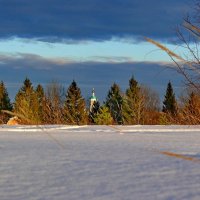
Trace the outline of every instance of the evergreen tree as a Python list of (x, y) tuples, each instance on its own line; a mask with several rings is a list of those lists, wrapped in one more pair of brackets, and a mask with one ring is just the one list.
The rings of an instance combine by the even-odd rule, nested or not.
[(167, 86), (165, 97), (164, 101), (163, 102), (163, 112), (168, 113), (172, 115), (176, 115), (177, 113), (177, 103), (175, 97), (175, 93), (174, 95), (173, 88), (171, 82), (169, 82)]
[(39, 107), (38, 114), (41, 122), (44, 122), (44, 101), (45, 99), (44, 90), (42, 86), (43, 85), (38, 84), (38, 86), (37, 86), (35, 91), (36, 93), (39, 105)]
[(41, 101), (42, 103), (42, 99), (44, 98), (44, 90), (42, 86), (43, 85), (38, 84), (36, 88), (36, 93), (38, 97), (40, 103)]
[(9, 98), (7, 90), (3, 82), (4, 81), (1, 81), (0, 86), (0, 110), (7, 110), (11, 111), (12, 109), (12, 105), (10, 101), (10, 98)]
[[(0, 86), (0, 112), (3, 110), (6, 110), (11, 111), (12, 109), (12, 105), (10, 101), (10, 98), (9, 98), (7, 90), (3, 82), (4, 81), (1, 81)], [(6, 123), (9, 118), (9, 116), (3, 113), (0, 113), (0, 119), (0, 123)]]
[(107, 96), (105, 105), (109, 108), (111, 115), (114, 120), (115, 123), (120, 124), (124, 124), (123, 108), (124, 100), (119, 87), (115, 82), (111, 87), (109, 91)]
[(26, 78), (24, 81), (23, 85), (20, 90), (22, 92), (23, 94), (23, 92), (28, 94), (33, 91), (33, 87), (31, 82), (30, 79)]
[(100, 108), (97, 113), (94, 117), (94, 123), (98, 125), (111, 125), (113, 123), (113, 119), (111, 115), (108, 107), (104, 105), (105, 106), (100, 107)]
[(65, 104), (64, 107), (64, 113), (65, 119), (67, 124), (75, 124), (80, 125), (87, 124), (87, 117), (86, 106), (84, 98), (82, 97), (80, 88), (78, 87), (76, 82), (74, 80), (69, 87), (67, 91)]
[(92, 106), (92, 109), (89, 113), (89, 120), (91, 123), (95, 123), (94, 120), (94, 119), (98, 112), (100, 108), (100, 104), (99, 101), (95, 101)]
[(129, 81), (129, 87), (126, 91), (126, 99), (127, 103), (125, 107), (125, 112), (127, 117), (126, 118), (126, 123), (129, 124), (139, 124), (143, 123), (144, 113), (144, 95), (143, 97), (140, 91), (140, 87), (138, 86), (138, 82), (132, 77)]
[(23, 123), (27, 123), (36, 124), (40, 123), (39, 107), (39, 103), (38, 98), (36, 92), (35, 92), (31, 82), (28, 78), (26, 78), (23, 84), (23, 85), (18, 92), (15, 98), (14, 108), (14, 112), (18, 114), (19, 118), (20, 116), (24, 119), (21, 119)]

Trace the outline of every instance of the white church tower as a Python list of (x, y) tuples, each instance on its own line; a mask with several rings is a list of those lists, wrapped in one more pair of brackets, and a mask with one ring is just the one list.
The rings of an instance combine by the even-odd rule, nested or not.
[(95, 95), (95, 91), (93, 87), (92, 94), (92, 96), (90, 98), (90, 111), (91, 113), (94, 103), (95, 101), (96, 103), (97, 99)]

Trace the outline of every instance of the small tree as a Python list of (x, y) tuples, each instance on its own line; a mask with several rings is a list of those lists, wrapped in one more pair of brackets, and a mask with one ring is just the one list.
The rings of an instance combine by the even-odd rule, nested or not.
[[(6, 110), (11, 111), (12, 109), (12, 105), (10, 101), (10, 98), (9, 98), (7, 90), (3, 82), (4, 81), (1, 81), (0, 86), (0, 112), (3, 110)], [(0, 113), (0, 119), (0, 123), (6, 123), (9, 118), (9, 116), (8, 115), (4, 113)]]
[(155, 111), (159, 112), (160, 110), (160, 98), (158, 92), (154, 90), (150, 87), (144, 85), (140, 86), (140, 94), (141, 92), (144, 98), (144, 104), (145, 110)]
[(38, 84), (38, 86), (36, 88), (36, 95), (38, 100), (39, 106), (38, 114), (39, 114), (40, 121), (43, 123), (44, 121), (44, 98), (45, 100), (44, 90), (42, 86), (43, 85)]
[(123, 110), (123, 106), (124, 100), (119, 86), (115, 83), (111, 86), (111, 87), (109, 91), (107, 96), (105, 105), (109, 108), (111, 115), (114, 120), (115, 123), (118, 124), (124, 124)]
[(129, 87), (126, 91), (126, 97), (127, 103), (125, 107), (129, 109), (125, 109), (128, 117), (126, 117), (126, 123), (129, 124), (142, 124), (144, 119), (144, 97), (140, 91), (140, 88), (137, 81), (136, 81), (133, 76), (129, 81)]
[(151, 88), (146, 86), (141, 86), (140, 88), (140, 92), (142, 95), (144, 102), (144, 109), (143, 118), (144, 124), (153, 125), (160, 124), (160, 114), (161, 116), (160, 109), (160, 101), (158, 93)]
[(45, 92), (44, 99), (42, 103), (43, 117), (43, 123), (50, 124), (60, 124), (64, 123), (63, 105), (64, 103), (64, 89), (61, 85), (54, 81), (53, 80), (50, 84), (49, 83), (45, 89)]
[(163, 102), (163, 107), (162, 111), (166, 113), (171, 114), (173, 116), (175, 116), (177, 113), (177, 103), (175, 97), (175, 93), (174, 95), (173, 88), (171, 82), (169, 82), (167, 86), (165, 97), (165, 98)]
[(66, 98), (64, 106), (64, 117), (67, 124), (80, 125), (87, 124), (87, 117), (86, 104), (84, 98), (82, 97), (80, 88), (78, 87), (76, 82), (73, 80), (67, 91)]
[(27, 123), (36, 124), (40, 123), (39, 108), (39, 104), (36, 92), (35, 92), (31, 82), (28, 78), (26, 78), (23, 84), (23, 85), (18, 92), (15, 98), (14, 108), (14, 112), (20, 117), (24, 119), (21, 119), (23, 123)]
[(184, 107), (183, 108), (181, 111), (181, 123), (186, 124), (200, 124), (200, 97), (199, 95), (194, 93), (195, 92), (191, 92), (188, 98), (185, 103)]
[(109, 108), (104, 105), (105, 106), (100, 107), (99, 111), (97, 113), (94, 118), (94, 123), (98, 125), (111, 125), (113, 123), (113, 119), (110, 113)]

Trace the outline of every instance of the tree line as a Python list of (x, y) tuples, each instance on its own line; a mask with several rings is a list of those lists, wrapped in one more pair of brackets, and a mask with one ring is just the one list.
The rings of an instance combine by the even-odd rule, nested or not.
[(25, 79), (22, 86), (16, 94), (14, 102), (11, 103), (6, 87), (2, 80), (0, 84), (0, 121), (2, 124), (7, 122), (11, 115), (17, 115), (20, 124), (58, 124), (81, 125), (91, 124), (102, 125), (110, 125), (115, 124), (119, 125), (154, 124), (162, 125), (171, 124), (199, 124), (200, 120), (200, 96), (193, 91), (188, 90), (187, 95), (182, 96), (177, 102), (171, 82), (168, 83), (163, 103), (162, 109), (160, 109), (160, 103), (158, 94), (151, 89), (141, 85), (136, 81), (134, 77), (130, 78), (128, 87), (124, 93), (121, 90), (119, 85), (115, 83), (109, 89), (105, 102), (101, 105), (97, 99), (90, 109), (82, 95), (81, 90), (74, 79), (66, 91), (60, 84), (53, 82), (44, 89), (40, 83), (34, 88), (29, 78)]

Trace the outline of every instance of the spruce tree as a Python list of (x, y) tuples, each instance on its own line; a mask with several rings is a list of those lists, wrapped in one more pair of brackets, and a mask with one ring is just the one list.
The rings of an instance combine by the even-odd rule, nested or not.
[(141, 93), (140, 88), (137, 81), (136, 81), (133, 76), (129, 81), (129, 87), (126, 91), (126, 104), (125, 108), (126, 118), (126, 123), (129, 124), (139, 124), (143, 123), (144, 117), (144, 98)]
[(112, 117), (113, 118), (115, 123), (118, 124), (124, 124), (123, 107), (124, 100), (122, 94), (120, 90), (120, 88), (115, 82), (111, 87), (108, 93), (105, 104), (109, 109)]
[(165, 97), (164, 101), (163, 102), (163, 107), (162, 111), (166, 113), (168, 113), (172, 115), (176, 115), (177, 113), (177, 103), (175, 98), (175, 94), (174, 94), (172, 85), (170, 81), (169, 82), (167, 86)]
[(80, 125), (87, 124), (87, 114), (85, 101), (81, 94), (81, 90), (80, 89), (77, 85), (77, 83), (73, 80), (67, 91), (66, 98), (64, 106), (64, 116), (67, 124)]
[(23, 84), (23, 85), (18, 92), (15, 98), (14, 108), (14, 112), (20, 117), (20, 115), (22, 119), (21, 119), (23, 123), (27, 123), (36, 124), (40, 123), (39, 108), (39, 103), (38, 98), (36, 92), (35, 92), (31, 82), (28, 78), (26, 78)]
[(4, 81), (1, 81), (0, 86), (0, 110), (7, 110), (11, 111), (12, 109), (12, 105), (10, 101), (10, 98), (9, 98), (7, 90), (3, 82)]
[(10, 101), (10, 98), (9, 98), (7, 90), (2, 80), (0, 84), (0, 123), (6, 123), (9, 118), (9, 116), (3, 113), (1, 113), (2, 109), (3, 110), (11, 111), (12, 109), (12, 105)]
[(94, 118), (94, 123), (98, 125), (111, 125), (113, 123), (113, 119), (111, 115), (108, 107), (104, 105), (101, 107), (100, 108), (97, 113), (94, 117), (93, 120)]

